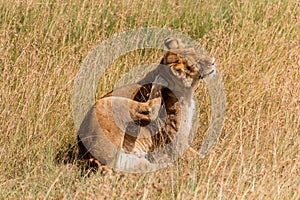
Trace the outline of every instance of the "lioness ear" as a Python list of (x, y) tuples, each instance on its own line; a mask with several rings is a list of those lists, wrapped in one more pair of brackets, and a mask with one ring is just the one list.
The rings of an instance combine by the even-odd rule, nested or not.
[(171, 49), (181, 49), (185, 47), (182, 43), (181, 40), (173, 37), (168, 37), (170, 38), (165, 39), (164, 43), (166, 47), (170, 50)]

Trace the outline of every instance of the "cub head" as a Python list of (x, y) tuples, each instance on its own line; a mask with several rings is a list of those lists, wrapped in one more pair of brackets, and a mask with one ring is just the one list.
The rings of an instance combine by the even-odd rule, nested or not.
[(216, 71), (215, 64), (215, 59), (197, 52), (192, 48), (185, 48), (179, 39), (175, 38), (168, 38), (165, 40), (165, 44), (168, 49), (168, 51), (162, 59), (160, 64), (166, 65), (170, 67), (173, 74), (182, 82), (185, 87), (191, 87), (195, 86), (199, 79), (202, 79), (214, 75)]

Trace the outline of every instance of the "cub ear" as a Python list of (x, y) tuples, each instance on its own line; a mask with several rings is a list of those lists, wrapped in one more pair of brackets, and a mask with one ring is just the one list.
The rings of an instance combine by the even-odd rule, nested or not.
[(172, 37), (168, 37), (170, 38), (166, 38), (164, 42), (165, 46), (170, 50), (171, 49), (183, 49), (185, 47), (181, 41), (182, 40)]

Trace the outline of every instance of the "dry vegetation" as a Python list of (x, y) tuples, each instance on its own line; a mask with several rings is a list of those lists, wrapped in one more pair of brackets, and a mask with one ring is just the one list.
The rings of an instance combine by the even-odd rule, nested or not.
[[(101, 199), (105, 197), (116, 199), (282, 199), (300, 199), (300, 33), (300, 5), (298, 0), (242, 1), (149, 1), (142, 3), (136, 0), (104, 1), (86, 1), (76, 0), (68, 2), (59, 0), (48, 1), (18, 1), (6, 0), (1, 2), (0, 11), (0, 75), (1, 79), (0, 104), (0, 124), (1, 128), (0, 147), (0, 199), (33, 199), (40, 198), (63, 199)], [(227, 95), (227, 117), (219, 143), (211, 153), (203, 159), (196, 158), (192, 159), (182, 158), (171, 167), (153, 173), (137, 175), (117, 173), (103, 174), (99, 171), (93, 174), (81, 168), (76, 158), (72, 158), (72, 153), (76, 152), (76, 132), (72, 117), (71, 96), (74, 79), (84, 58), (92, 48), (115, 33), (133, 28), (150, 26), (170, 28), (187, 34), (194, 38), (217, 58), (219, 70), (223, 77)], [(142, 55), (134, 52), (124, 57), (112, 66), (113, 76), (108, 71), (105, 81), (100, 81), (98, 93), (106, 92), (113, 86), (115, 74), (121, 74), (131, 67), (146, 62), (157, 62), (162, 55), (158, 52), (153, 51)], [(195, 144), (199, 143), (207, 127), (209, 101), (205, 87), (202, 82), (198, 87), (197, 97), (201, 103), (202, 112), (201, 129), (195, 140)]]

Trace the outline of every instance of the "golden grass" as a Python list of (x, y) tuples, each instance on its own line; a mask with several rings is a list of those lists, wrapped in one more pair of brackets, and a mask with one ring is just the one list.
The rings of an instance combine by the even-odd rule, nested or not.
[[(0, 199), (33, 199), (40, 198), (63, 199), (101, 199), (105, 197), (115, 199), (281, 199), (300, 199), (300, 51), (300, 6), (298, 1), (231, 1), (227, 0), (215, 1), (148, 1), (144, 3), (135, 0), (103, 1), (84, 1), (76, 0), (68, 2), (58, 0), (48, 1), (17, 1), (8, 0), (1, 1), (0, 14), (0, 72), (1, 82), (0, 105), (0, 124), (1, 128), (0, 147)], [(74, 79), (84, 58), (92, 48), (115, 33), (137, 27), (161, 27), (170, 28), (188, 34), (200, 42), (218, 61), (218, 68), (223, 77), (227, 95), (227, 116), (221, 138), (214, 150), (204, 159), (181, 159), (171, 167), (152, 173), (139, 175), (116, 173), (101, 175), (100, 172), (90, 174), (76, 166), (77, 159), (65, 163), (60, 160), (65, 156), (56, 156), (61, 152), (66, 152), (76, 146), (76, 132), (73, 122), (71, 107), (71, 96)], [(113, 66), (113, 73), (99, 87), (99, 94), (111, 89), (116, 74), (120, 75), (129, 68), (147, 61), (158, 62), (161, 55), (154, 51), (145, 54), (142, 60), (136, 52), (124, 57)], [(202, 82), (198, 88), (197, 97), (201, 103), (201, 129), (195, 140), (195, 144), (200, 142), (207, 126), (209, 100), (205, 86)], [(118, 71), (118, 66), (123, 66), (122, 70)]]

